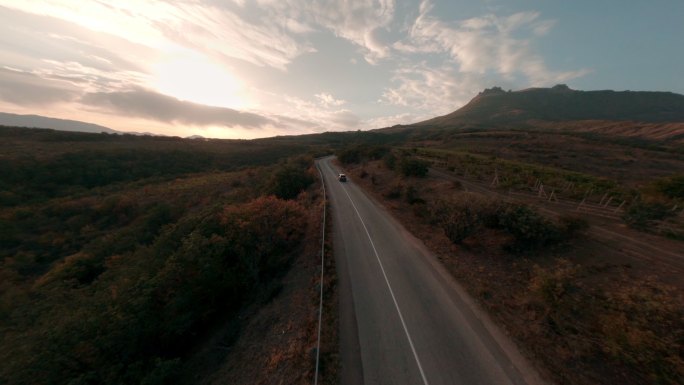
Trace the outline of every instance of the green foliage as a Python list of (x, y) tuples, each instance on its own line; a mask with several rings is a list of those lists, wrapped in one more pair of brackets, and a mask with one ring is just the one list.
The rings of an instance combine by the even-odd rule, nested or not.
[(406, 202), (412, 205), (418, 204), (422, 204), (426, 203), (424, 199), (422, 198), (421, 198), (419, 190), (412, 184), (406, 186), (404, 193), (406, 201)]
[(551, 245), (574, 238), (581, 234), (589, 226), (584, 220), (572, 217), (561, 218), (560, 223), (556, 224), (545, 218), (529, 206), (511, 204), (472, 193), (457, 193), (447, 200), (439, 201), (428, 205), (429, 218), (432, 223), (442, 228), (448, 238), (453, 242), (457, 244), (472, 236), (476, 236), (485, 228), (501, 230), (513, 236), (513, 242), (507, 246), (510, 251), (520, 252)]
[[(0, 152), (4, 154), (3, 171), (0, 175), (0, 207), (12, 207), (17, 205), (44, 201), (51, 198), (83, 193), (90, 189), (143, 180), (147, 182), (172, 179), (179, 176), (210, 171), (232, 171), (247, 167), (273, 164), (282, 159), (305, 152), (305, 147), (301, 144), (275, 140), (236, 141), (220, 140), (198, 141), (167, 137), (141, 137), (129, 135), (108, 135), (77, 133), (67, 133), (58, 131), (0, 127)], [(21, 149), (32, 148), (28, 154)]]
[(515, 237), (515, 242), (510, 247), (516, 251), (522, 251), (536, 248), (545, 245), (556, 243), (561, 240), (561, 233), (559, 228), (528, 206), (522, 205), (511, 205), (499, 212), (499, 226)]
[(103, 261), (89, 254), (79, 253), (65, 259), (28, 289), (34, 299), (31, 303), (16, 304), (9, 310), (12, 329), (2, 328), (9, 336), (3, 343), (0, 355), (4, 363), (0, 374), (9, 384), (20, 383), (28, 379), (32, 370), (41, 370), (41, 377), (31, 380), (36, 384), (59, 383), (89, 383), (93, 377), (100, 383), (167, 383), (173, 374), (179, 359), (217, 314), (234, 311), (249, 298), (250, 294), (283, 272), (292, 253), (301, 241), (305, 227), (304, 208), (294, 201), (284, 201), (271, 196), (259, 198), (245, 204), (227, 205), (222, 208), (209, 207), (197, 213), (189, 212), (172, 226), (166, 226), (149, 246), (140, 245), (123, 255), (111, 255)]
[(30, 383), (112, 384), (127, 383), (162, 384), (173, 383), (184, 357), (217, 320), (234, 317), (237, 311), (277, 285), (277, 279), (287, 270), (293, 253), (298, 252), (306, 227), (306, 208), (294, 200), (286, 200), (270, 195), (268, 181), (285, 175), (285, 182), (298, 181), (300, 187), (313, 181), (307, 172), (312, 160), (297, 158), (278, 168), (255, 168), (233, 173), (206, 172), (170, 181), (122, 182), (110, 189), (69, 190), (71, 195), (0, 210), (0, 352), (0, 382), (8, 385)]
[[(490, 181), (494, 174), (498, 174), (501, 188), (529, 189), (537, 180), (542, 181), (547, 188), (554, 186), (556, 195), (574, 199), (582, 199), (587, 192), (591, 192), (599, 197), (607, 193), (616, 200), (629, 199), (633, 196), (631, 191), (619, 185), (615, 181), (590, 175), (558, 168), (548, 167), (537, 164), (512, 161), (490, 156), (486, 156), (467, 152), (423, 148), (418, 150), (417, 154), (422, 157), (431, 159), (439, 166), (456, 172), (469, 179), (477, 179)], [(571, 184), (572, 188), (563, 188)]]
[(360, 163), (361, 159), (361, 150), (357, 147), (353, 147), (355, 148), (350, 148), (344, 149), (337, 153), (338, 160), (344, 164), (355, 164)]
[(394, 170), (396, 166), (397, 160), (397, 159), (396, 155), (390, 152), (389, 152), (383, 157), (383, 161), (386, 167), (391, 170)]
[(400, 172), (407, 177), (413, 176), (418, 177), (425, 177), (428, 172), (429, 163), (426, 161), (412, 157), (406, 156), (400, 159), (399, 166)]
[(357, 145), (341, 149), (337, 154), (338, 159), (345, 164), (356, 164), (365, 161), (382, 159), (386, 154), (390, 153), (389, 147), (381, 145), (364, 144), (362, 145)]
[(304, 168), (289, 164), (279, 167), (274, 173), (273, 180), (272, 178), (270, 191), (278, 197), (284, 199), (292, 199), (296, 198), (298, 194), (312, 184), (315, 180), (313, 175)]
[(655, 185), (659, 192), (672, 199), (684, 199), (684, 175), (679, 175), (666, 178), (662, 179), (655, 182)]
[(623, 218), (629, 225), (638, 229), (647, 229), (652, 225), (653, 221), (662, 220), (674, 214), (674, 213), (670, 211), (670, 207), (661, 202), (650, 202), (638, 201), (631, 205), (623, 216)]
[(499, 207), (499, 203), (493, 200), (489, 200), (481, 196), (474, 194), (464, 193), (453, 196), (450, 200), (436, 202), (429, 206), (430, 217), (432, 222), (442, 228), (448, 238), (455, 243), (460, 243), (468, 237), (475, 234), (485, 227), (492, 227), (496, 222), (496, 218)]

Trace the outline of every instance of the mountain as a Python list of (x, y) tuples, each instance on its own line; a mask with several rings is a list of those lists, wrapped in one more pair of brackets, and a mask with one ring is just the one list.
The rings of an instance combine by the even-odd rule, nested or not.
[(684, 122), (684, 95), (668, 92), (616, 91), (607, 90), (595, 91), (583, 91), (573, 90), (565, 85), (558, 85), (551, 88), (532, 88), (514, 92), (505, 91), (498, 87), (484, 90), (463, 107), (449, 114), (418, 123), (415, 125), (446, 126), (467, 123), (510, 123), (536, 120), (560, 122), (589, 120), (649, 122), (653, 123), (672, 122)]
[(121, 132), (103, 126), (79, 121), (59, 119), (35, 115), (20, 115), (0, 112), (0, 125), (19, 127), (42, 128), (47, 128), (62, 131), (71, 131), (91, 133), (99, 133), (103, 132), (113, 134), (117, 134)]

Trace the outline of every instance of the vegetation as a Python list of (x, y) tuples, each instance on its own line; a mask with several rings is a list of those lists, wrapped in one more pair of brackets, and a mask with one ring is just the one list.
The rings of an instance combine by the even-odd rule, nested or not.
[(403, 175), (408, 177), (412, 176), (419, 177), (423, 177), (427, 176), (429, 163), (423, 160), (408, 156), (405, 156), (399, 160), (399, 167)]
[(315, 179), (314, 175), (307, 169), (308, 165), (313, 164), (313, 159), (309, 158), (301, 158), (297, 161), (292, 161), (278, 168), (274, 173), (270, 188), (272, 193), (276, 196), (283, 199), (292, 199), (297, 198), (298, 194), (314, 183)]
[(417, 154), (427, 160), (454, 171), (467, 178), (490, 182), (496, 174), (499, 179), (499, 188), (531, 189), (536, 183), (542, 183), (548, 192), (555, 191), (555, 194), (575, 199), (582, 199), (589, 194), (598, 195), (608, 194), (616, 200), (627, 199), (633, 195), (632, 191), (621, 186), (614, 181), (585, 174), (534, 164), (507, 160), (495, 157), (457, 151), (430, 149), (419, 149)]
[(92, 134), (0, 127), (0, 147), (7, 158), (0, 176), (0, 207), (40, 202), (51, 198), (79, 194), (93, 188), (137, 181), (151, 182), (171, 179), (188, 174), (211, 171), (233, 171), (248, 167), (271, 165), (285, 158), (306, 152), (308, 148), (300, 144), (273, 140), (243, 141), (214, 140), (210, 141), (188, 140), (171, 137), (141, 137), (129, 135)]
[[(364, 170), (375, 175), (379, 183), (360, 182), (388, 199), (394, 199), (389, 206), (411, 231), (434, 250), (447, 269), (479, 299), (519, 342), (532, 352), (558, 383), (590, 384), (616, 382), (627, 384), (680, 384), (684, 374), (684, 363), (681, 356), (681, 342), (684, 337), (684, 310), (680, 288), (666, 285), (660, 277), (644, 274), (643, 268), (625, 264), (625, 256), (621, 254), (606, 256), (606, 248), (597, 249), (593, 239), (582, 234), (588, 229), (588, 222), (582, 218), (566, 214), (552, 220), (543, 216), (531, 206), (507, 202), (490, 195), (463, 191), (461, 186), (433, 178), (414, 185), (396, 170), (389, 170), (384, 161), (362, 166)], [(421, 202), (412, 202), (409, 196), (421, 198)], [(670, 278), (678, 280), (676, 271)]]
[(654, 183), (658, 191), (666, 196), (671, 199), (684, 200), (684, 175), (675, 175), (668, 178), (664, 178), (659, 180)]
[[(307, 194), (299, 194), (311, 184), (311, 158), (294, 159), (277, 166), (259, 166), (263, 161), (256, 152), (251, 159), (240, 159), (241, 171), (225, 172), (217, 165), (234, 155), (209, 156), (204, 150), (179, 154), (166, 162), (169, 153), (157, 149), (155, 144), (168, 145), (163, 138), (144, 145), (127, 137), (124, 148), (110, 148), (103, 152), (83, 152), (79, 146), (64, 154), (46, 153), (22, 164), (36, 167), (35, 173), (15, 165), (3, 181), (10, 185), (12, 194), (20, 194), (19, 186), (37, 186), (52, 172), (56, 175), (51, 189), (45, 188), (24, 200), (8, 202), (0, 210), (0, 346), (0, 376), (2, 384), (113, 383), (165, 384), (173, 382), (190, 350), (216, 324), (233, 319), (242, 307), (270, 296), (278, 290), (278, 278), (288, 269), (291, 259), (299, 251), (313, 206)], [(71, 144), (79, 138), (88, 143), (123, 139), (97, 135), (66, 134)], [(62, 140), (63, 134), (38, 131), (41, 140)], [(291, 148), (268, 145), (273, 152), (286, 155)], [(190, 166), (181, 166), (181, 158), (188, 157)], [(90, 164), (99, 159), (101, 167)], [(184, 140), (171, 145), (187, 145)]]
[(558, 223), (554, 223), (542, 216), (528, 205), (513, 204), (471, 193), (457, 193), (447, 200), (441, 200), (428, 205), (429, 219), (432, 223), (442, 228), (445, 234), (452, 242), (459, 244), (469, 237), (479, 236), (481, 231), (487, 228), (505, 232), (512, 237), (512, 242), (507, 246), (509, 250), (519, 252), (557, 244), (574, 238), (588, 227), (587, 222), (574, 218), (562, 218)]
[(384, 145), (364, 144), (359, 144), (357, 145), (344, 147), (337, 152), (337, 156), (340, 162), (347, 164), (356, 164), (367, 161), (380, 159), (387, 155), (390, 151), (390, 148)]
[(609, 287), (595, 283), (597, 272), (562, 259), (554, 265), (544, 268), (536, 266), (530, 281), (531, 308), (535, 315), (535, 322), (538, 328), (548, 329), (553, 340), (547, 351), (542, 352), (542, 356), (557, 355), (572, 357), (572, 366), (592, 367), (593, 371), (575, 372), (584, 382), (597, 383), (602, 378), (612, 378), (624, 383), (680, 384), (684, 373), (684, 361), (681, 355), (681, 342), (684, 337), (684, 311), (678, 303), (675, 289), (648, 279), (631, 280), (624, 276), (619, 279), (619, 284)]

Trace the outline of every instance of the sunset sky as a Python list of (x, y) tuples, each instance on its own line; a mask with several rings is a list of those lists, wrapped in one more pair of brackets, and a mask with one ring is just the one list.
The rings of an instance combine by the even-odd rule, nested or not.
[(0, 0), (0, 111), (86, 121), (119, 130), (183, 136), (196, 135), (225, 138), (249, 138), (288, 134), (380, 128), (400, 123), (405, 124), (448, 113), (462, 106), (484, 88), (495, 86), (513, 90), (564, 83), (575, 89), (651, 90), (684, 93), (684, 0), (629, 1), (493, 0), (472, 1), (316, 0), (189, 0), (167, 1), (139, 0)]

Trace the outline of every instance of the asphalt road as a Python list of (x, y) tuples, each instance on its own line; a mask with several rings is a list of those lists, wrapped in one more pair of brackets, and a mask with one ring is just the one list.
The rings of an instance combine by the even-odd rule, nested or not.
[(332, 212), (334, 252), (337, 264), (340, 301), (340, 352), (342, 384), (431, 384), (541, 384), (538, 376), (507, 337), (492, 324), (430, 252), (383, 209), (350, 180), (344, 184), (336, 179), (339, 171), (331, 162), (331, 157), (317, 161), (325, 181)]

